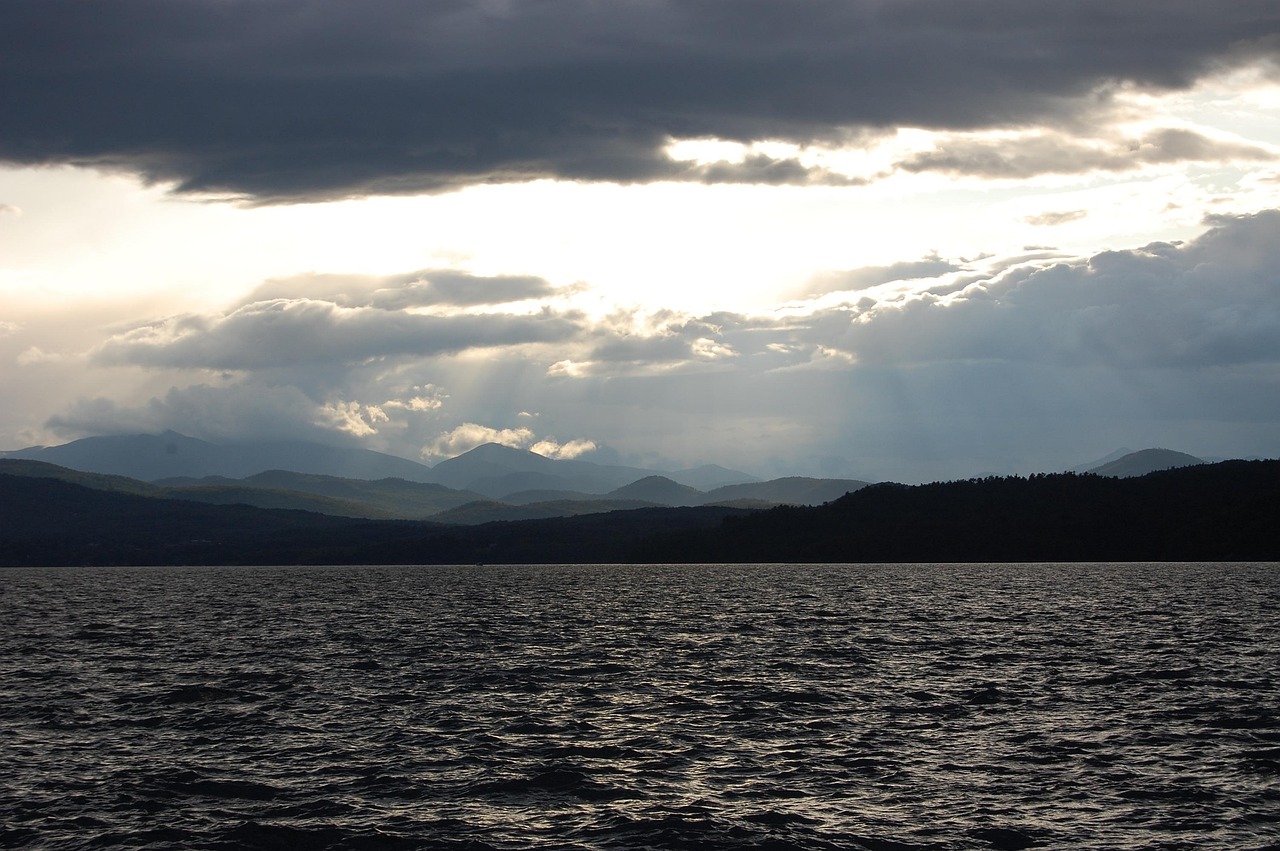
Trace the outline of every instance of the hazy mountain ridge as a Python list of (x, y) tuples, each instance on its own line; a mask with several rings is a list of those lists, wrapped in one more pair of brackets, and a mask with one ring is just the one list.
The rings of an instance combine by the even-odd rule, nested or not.
[(495, 499), (514, 491), (548, 487), (592, 493), (603, 493), (654, 473), (654, 471), (616, 465), (604, 465), (576, 459), (564, 460), (553, 459), (525, 450), (489, 443), (438, 463), (432, 470), (432, 480), (451, 487), (470, 489)]
[(429, 467), (409, 460), (373, 451), (292, 440), (215, 444), (169, 431), (158, 435), (131, 435), (91, 437), (52, 447), (35, 447), (4, 453), (9, 458), (38, 460), (81, 471), (125, 476), (143, 481), (180, 477), (201, 478), (214, 475), (238, 480), (273, 468), (347, 478), (374, 479), (397, 477), (420, 482), (432, 481)]
[[(0, 471), (16, 475), (54, 478), (95, 489), (219, 505), (243, 505), (266, 509), (298, 510), (345, 517), (372, 519), (429, 519), (442, 523), (473, 525), (489, 522), (572, 516), (649, 507), (709, 505), (758, 510), (779, 504), (780, 500), (724, 498), (715, 492), (705, 493), (658, 476), (650, 476), (605, 495), (582, 494), (548, 491), (535, 494), (536, 498), (512, 503), (490, 500), (473, 491), (458, 491), (439, 484), (411, 482), (395, 478), (370, 481), (272, 470), (237, 480), (219, 476), (197, 478), (185, 477), (142, 482), (124, 477), (80, 472), (42, 462), (19, 459), (0, 459)], [(836, 480), (807, 480), (828, 486), (829, 490), (844, 493), (846, 489)], [(746, 487), (767, 488), (770, 483), (756, 483)]]
[[(61, 467), (136, 480), (131, 486), (117, 481), (111, 488), (212, 503), (241, 503), (267, 508), (291, 508), (352, 517), (418, 519), (437, 515), (483, 499), (500, 500), (513, 493), (522, 495), (514, 504), (555, 503), (553, 507), (521, 512), (487, 509), (494, 516), (566, 516), (581, 513), (583, 507), (567, 505), (571, 500), (599, 503), (603, 510), (617, 510), (619, 501), (632, 504), (693, 505), (740, 498), (699, 490), (670, 478), (679, 474), (698, 481), (752, 480), (750, 475), (711, 464), (661, 477), (668, 485), (661, 493), (624, 490), (642, 480), (655, 479), (645, 488), (654, 489), (659, 474), (649, 470), (577, 460), (559, 460), (496, 444), (485, 444), (430, 468), (393, 456), (300, 442), (218, 445), (170, 432), (161, 435), (90, 438), (56, 447), (40, 447), (7, 454), (10, 461), (27, 460), (27, 456), (64, 459)], [(336, 476), (322, 471), (336, 468), (378, 472), (389, 467), (408, 474), (397, 476)], [(789, 501), (780, 495), (752, 497), (773, 503)], [(264, 463), (293, 465), (287, 468), (252, 469)], [(728, 485), (768, 489), (768, 482)], [(117, 471), (132, 469), (150, 478), (144, 479)], [(472, 508), (465, 516), (481, 516), (484, 512)], [(107, 487), (84, 479), (80, 483)]]
[(309, 511), (338, 516), (374, 519), (422, 519), (481, 498), (477, 493), (449, 489), (437, 484), (412, 482), (396, 478), (369, 481), (274, 470), (241, 479), (214, 476), (197, 478), (181, 477), (145, 482), (121, 476), (81, 472), (43, 462), (0, 457), (0, 472), (20, 476), (52, 478), (99, 490), (116, 491), (158, 498), (226, 505), (239, 504), (265, 508)]
[(668, 472), (665, 475), (678, 483), (705, 491), (709, 491), (725, 486), (760, 482), (759, 478), (739, 471), (726, 468), (717, 464), (706, 464), (699, 467)]
[[(0, 452), (0, 458), (36, 460), (86, 472), (124, 476), (146, 482), (177, 479), (199, 480), (214, 476), (237, 481), (271, 470), (362, 480), (397, 478), (419, 483), (432, 483), (496, 499), (509, 493), (536, 488), (602, 494), (657, 473), (685, 484), (757, 481), (752, 475), (712, 465), (672, 472), (598, 463), (579, 459), (554, 459), (526, 450), (488, 443), (432, 466), (370, 450), (298, 441), (266, 441), (217, 444), (169, 431), (158, 435), (128, 435), (90, 437), (59, 445)], [(180, 484), (209, 484), (186, 480)]]

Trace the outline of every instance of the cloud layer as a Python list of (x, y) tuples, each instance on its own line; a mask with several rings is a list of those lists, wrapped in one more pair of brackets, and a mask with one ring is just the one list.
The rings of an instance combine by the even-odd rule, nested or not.
[(359, 364), (370, 360), (400, 356), (429, 356), (456, 353), (467, 349), (566, 341), (578, 333), (576, 322), (547, 311), (531, 315), (472, 315), (438, 316), (375, 308), (343, 308), (331, 302), (309, 299), (275, 299), (253, 303), (218, 316), (181, 316), (149, 324), (111, 338), (94, 355), (101, 364), (220, 370), (249, 370), (301, 366), (309, 368)]
[[(568, 310), (519, 313), (451, 296), (441, 313), (421, 313), (421, 290), (450, 275), (428, 271), (381, 278), (325, 277), (310, 299), (290, 294), (298, 282), (268, 282), (243, 303), (209, 314), (174, 317), (115, 334), (93, 354), (99, 365), (142, 367), (174, 386), (140, 407), (89, 397), (54, 417), (48, 425), (64, 435), (171, 428), (204, 437), (296, 436), (350, 440), (410, 457), (438, 459), (490, 440), (562, 457), (596, 457), (657, 464), (725, 463), (758, 472), (906, 478), (1073, 465), (1126, 444), (1157, 442), (1204, 454), (1273, 453), (1280, 403), (1280, 210), (1219, 219), (1198, 239), (1072, 258), (1042, 255), (968, 262), (937, 258), (826, 275), (810, 298), (759, 315), (621, 311), (597, 317)], [(541, 292), (543, 282), (522, 277), (477, 280), (478, 292)], [(33, 361), (22, 369), (62, 368)]]
[[(777, 140), (798, 145), (856, 145), (896, 126), (961, 131), (1008, 127), (1067, 128), (1105, 108), (1112, 94), (1126, 87), (1155, 91), (1184, 89), (1209, 72), (1275, 51), (1280, 12), (1271, 0), (1145, 2), (1009, 0), (957, 4), (948, 0), (796, 0), (786, 3), (746, 0), (463, 2), (257, 0), (8, 0), (0, 10), (0, 159), (21, 163), (72, 163), (126, 169), (190, 192), (230, 193), (266, 202), (437, 190), (482, 183), (538, 179), (800, 183), (846, 180), (795, 158), (758, 155), (738, 164), (673, 161), (664, 151), (672, 139)], [(905, 163), (911, 169), (1011, 174), (1079, 169), (1081, 158), (1112, 171), (1141, 162), (1266, 155), (1170, 130), (1142, 139), (1138, 155), (1025, 144), (994, 157), (956, 145)]]

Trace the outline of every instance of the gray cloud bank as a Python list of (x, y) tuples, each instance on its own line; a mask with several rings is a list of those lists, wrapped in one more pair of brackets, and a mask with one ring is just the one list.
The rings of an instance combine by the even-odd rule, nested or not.
[[(804, 144), (854, 140), (899, 125), (959, 131), (991, 127), (1068, 126), (1098, 106), (1122, 83), (1156, 91), (1185, 88), (1207, 72), (1276, 50), (1280, 8), (1271, 0), (1211, 4), (1196, 0), (995, 0), (963, 4), (947, 0), (733, 0), (480, 2), (381, 0), (355, 4), (338, 0), (8, 0), (0, 6), (0, 159), (21, 163), (74, 163), (131, 170), (155, 181), (175, 181), (181, 191), (229, 193), (270, 201), (448, 189), (469, 184), (550, 177), (628, 182), (664, 179), (780, 183), (843, 181), (790, 160), (757, 156), (739, 164), (674, 163), (662, 152), (669, 138), (772, 139)], [(1061, 151), (1022, 148), (989, 158), (960, 146), (912, 161), (910, 168), (1012, 173), (1074, 169)], [(1165, 135), (1148, 138), (1142, 162), (1258, 154), (1257, 150), (1218, 151), (1202, 137)], [(1136, 158), (1101, 153), (1097, 168), (1128, 168)]]
[(1220, 219), (1204, 236), (1184, 245), (1157, 243), (1136, 250), (1110, 251), (1079, 261), (1019, 266), (948, 295), (923, 294), (896, 304), (876, 305), (859, 317), (837, 344), (847, 345), (862, 358), (901, 365), (928, 361), (987, 360), (1054, 363), (1067, 366), (1089, 364), (1118, 368), (1139, 367), (1191, 368), (1280, 361), (1280, 211), (1266, 211), (1252, 216)]
[[(822, 294), (774, 315), (619, 313), (597, 319), (571, 311), (419, 313), (416, 307), (370, 307), (373, 293), (385, 305), (416, 301), (399, 295), (458, 273), (427, 272), (381, 278), (327, 276), (323, 295), (312, 279), (267, 283), (245, 303), (208, 315), (175, 317), (118, 333), (96, 351), (97, 363), (184, 371), (190, 381), (140, 407), (87, 398), (48, 423), (65, 435), (170, 428), (204, 437), (330, 436), (413, 457), (465, 424), (472, 432), (533, 427), (528, 439), (589, 440), (633, 463), (720, 462), (759, 472), (918, 478), (1073, 466), (1123, 445), (1159, 444), (1207, 455), (1280, 453), (1280, 210), (1219, 219), (1197, 240), (1063, 259), (1032, 256), (985, 273), (939, 258), (837, 274), (825, 278)], [(484, 278), (480, 289), (517, 295), (541, 290), (540, 278)], [(897, 278), (904, 287), (862, 290)]]
[(253, 303), (217, 317), (182, 316), (136, 328), (111, 339), (95, 353), (100, 363), (219, 370), (249, 370), (282, 367), (348, 365), (395, 356), (429, 356), (455, 353), (466, 349), (568, 340), (577, 331), (575, 323), (546, 311), (531, 315), (469, 315), (444, 317), (370, 308), (343, 308), (329, 302), (306, 299), (277, 299)]
[[(1280, 210), (1220, 219), (1203, 236), (1184, 244), (1156, 243), (1141, 248), (1057, 261), (1036, 258), (985, 277), (939, 258), (829, 275), (824, 281), (823, 307), (779, 316), (749, 316), (725, 311), (696, 318), (667, 310), (646, 316), (624, 311), (598, 319), (545, 306), (528, 313), (486, 312), (421, 313), (417, 309), (440, 282), (460, 281), (477, 288), (481, 303), (554, 291), (543, 279), (518, 276), (483, 278), (452, 272), (424, 272), (381, 278), (314, 276), (264, 284), (251, 298), (220, 313), (171, 317), (117, 333), (95, 351), (97, 362), (164, 368), (249, 371), (290, 367), (355, 367), (382, 359), (421, 360), (469, 351), (543, 345), (541, 367), (568, 358), (587, 364), (754, 363), (753, 369), (792, 368), (810, 363), (817, 354), (845, 353), (847, 362), (902, 367), (929, 362), (996, 360), (1076, 366), (1189, 368), (1280, 361)], [(873, 299), (861, 288), (894, 281), (911, 282), (907, 290)], [(961, 276), (949, 286), (933, 275)]]
[(1064, 134), (1048, 134), (1024, 139), (1002, 140), (955, 140), (944, 144), (936, 150), (918, 153), (897, 164), (904, 172), (929, 172), (997, 178), (1021, 179), (1046, 174), (1070, 174), (1094, 171), (1117, 172), (1131, 171), (1146, 165), (1159, 165), (1189, 162), (1222, 162), (1236, 160), (1268, 161), (1276, 158), (1272, 152), (1259, 146), (1216, 140), (1186, 129), (1162, 129), (1134, 139), (1123, 138), (1075, 140)]

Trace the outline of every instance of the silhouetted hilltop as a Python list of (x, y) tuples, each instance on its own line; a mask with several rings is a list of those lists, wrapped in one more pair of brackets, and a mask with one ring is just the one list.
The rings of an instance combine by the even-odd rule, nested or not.
[(1154, 472), (1206, 463), (1204, 460), (1188, 454), (1166, 449), (1154, 448), (1133, 452), (1093, 468), (1087, 472), (1101, 476), (1124, 477), (1142, 476)]
[(704, 501), (704, 493), (692, 487), (680, 484), (664, 476), (652, 475), (611, 491), (608, 495), (611, 499), (619, 499), (640, 500), (648, 502), (673, 506), (688, 506), (700, 504)]

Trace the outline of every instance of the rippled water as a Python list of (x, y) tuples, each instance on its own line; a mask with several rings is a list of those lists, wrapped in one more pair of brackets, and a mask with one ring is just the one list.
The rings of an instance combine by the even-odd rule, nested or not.
[(50, 569), (0, 571), (0, 845), (11, 847), (522, 848), (1276, 848), (1280, 821), (1280, 565), (900, 565), (834, 566)]

